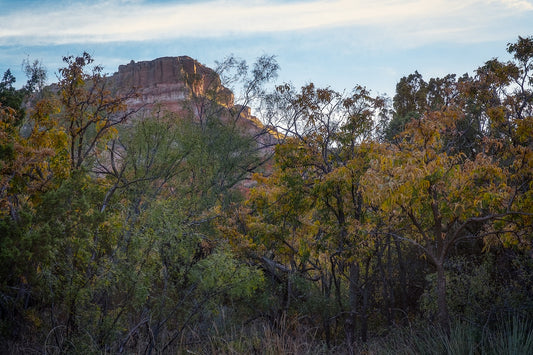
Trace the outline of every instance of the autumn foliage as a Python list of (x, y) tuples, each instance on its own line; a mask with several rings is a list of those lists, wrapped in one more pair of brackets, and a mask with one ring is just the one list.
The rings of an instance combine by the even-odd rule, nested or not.
[(160, 111), (129, 111), (127, 101), (137, 97), (134, 89), (117, 95), (90, 55), (65, 57), (58, 84), (45, 88), (38, 86), (40, 66), (28, 66), (31, 81), (21, 91), (13, 89), (14, 78), (7, 72), (0, 87), (0, 349), (15, 353), (27, 349), (47, 353), (171, 353), (183, 351), (210, 353), (296, 352), (303, 348), (308, 353), (384, 351), (383, 341), (407, 329), (432, 329), (447, 347), (460, 328), (467, 325), (480, 348), (495, 346), (503, 318), (529, 325), (533, 308), (533, 37), (521, 38), (507, 47), (513, 61), (489, 60), (472, 75), (451, 75), (427, 81), (417, 72), (399, 80), (393, 101), (358, 86), (344, 93), (310, 84), (298, 89), (286, 83), (267, 93), (264, 85), (274, 78), (278, 67), (273, 57), (261, 57), (250, 73), (245, 63), (230, 59), (222, 64), (220, 76), (242, 83), (246, 105), (253, 103), (264, 111), (264, 134), (275, 132), (276, 146), (259, 154), (258, 144), (233, 124), (241, 114), (224, 107), (216, 89), (204, 97), (193, 91), (189, 103), (204, 108), (199, 117)]

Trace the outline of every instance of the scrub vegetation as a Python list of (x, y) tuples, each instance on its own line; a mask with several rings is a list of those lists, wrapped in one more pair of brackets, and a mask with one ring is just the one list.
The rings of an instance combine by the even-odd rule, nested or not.
[(265, 133), (275, 136), (275, 148), (259, 150), (257, 140), (235, 124), (240, 114), (222, 104), (215, 89), (189, 98), (191, 106), (203, 108), (179, 113), (156, 110), (150, 113), (128, 109), (127, 102), (138, 94), (132, 89), (114, 95), (101, 69), (89, 54), (66, 57), (56, 85), (44, 87), (46, 72), (39, 62), (24, 62), (29, 81), (20, 89), (14, 89), (15, 78), (8, 69), (0, 82), (0, 352), (10, 354), (157, 354), (180, 353), (211, 354), (459, 354), (533, 354), (533, 37), (520, 37), (506, 48), (514, 58), (506, 63), (492, 58), (470, 75), (424, 79), (417, 71), (399, 80), (393, 100), (375, 95), (361, 85), (343, 93), (309, 84), (298, 89), (286, 83), (267, 91), (279, 68), (273, 57), (261, 57), (251, 66), (232, 57), (220, 64), (217, 72), (225, 85), (240, 84), (241, 104), (257, 108)]

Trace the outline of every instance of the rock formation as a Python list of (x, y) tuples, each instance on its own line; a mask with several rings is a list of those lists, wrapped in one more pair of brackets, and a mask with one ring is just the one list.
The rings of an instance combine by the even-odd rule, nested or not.
[(111, 76), (112, 86), (120, 90), (128, 90), (133, 87), (137, 89), (139, 96), (137, 100), (131, 101), (129, 105), (136, 108), (144, 105), (146, 109), (151, 109), (156, 104), (169, 111), (178, 112), (182, 110), (184, 101), (190, 98), (193, 93), (197, 95), (205, 95), (208, 86), (221, 86), (219, 77), (213, 70), (202, 65), (190, 57), (182, 56), (180, 57), (164, 57), (149, 61), (136, 62), (132, 61), (126, 65), (120, 65), (117, 72)]
[[(225, 108), (221, 118), (227, 120), (235, 120), (241, 131), (252, 136), (261, 136), (258, 143), (264, 146), (271, 146), (276, 143), (275, 132), (264, 134), (267, 130), (257, 118), (251, 115), (250, 108), (235, 105), (233, 93), (227, 88), (222, 85), (219, 75), (213, 70), (201, 64), (197, 61), (187, 56), (164, 57), (149, 61), (136, 62), (132, 61), (128, 64), (119, 66), (118, 71), (109, 77), (112, 88), (118, 92), (125, 91), (135, 88), (139, 94), (137, 98), (128, 101), (129, 108), (138, 109), (148, 112), (156, 108), (173, 112), (183, 115), (192, 114), (201, 119), (201, 113), (199, 107), (207, 101)], [(204, 101), (201, 105), (197, 104), (200, 100)]]

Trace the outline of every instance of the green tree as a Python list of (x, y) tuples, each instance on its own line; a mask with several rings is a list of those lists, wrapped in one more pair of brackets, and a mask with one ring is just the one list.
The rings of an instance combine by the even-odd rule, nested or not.
[[(107, 189), (100, 211), (108, 213), (119, 212), (124, 224), (115, 242), (112, 265), (129, 284), (128, 291), (121, 293), (122, 307), (128, 309), (134, 322), (128, 325), (129, 333), (121, 335), (120, 348), (127, 347), (133, 333), (145, 336), (147, 353), (167, 349), (177, 342), (189, 329), (214, 316), (214, 312), (229, 299), (248, 297), (261, 281), (260, 274), (240, 263), (223, 247), (222, 237), (215, 227), (215, 221), (221, 218), (223, 209), (239, 199), (239, 191), (235, 188), (265, 159), (257, 155), (258, 143), (238, 126), (242, 123), (242, 111), (235, 111), (224, 99), (226, 93), (217, 77), (188, 77), (192, 90), (191, 100), (185, 104), (193, 108), (190, 115), (183, 116), (159, 110), (136, 117), (132, 124), (119, 127), (118, 134), (97, 157), (94, 172), (105, 177)], [(220, 272), (209, 267), (212, 263), (231, 273)], [(106, 297), (114, 298), (112, 293)]]
[(5, 107), (9, 107), (15, 110), (15, 114), (19, 122), (23, 118), (24, 114), (22, 107), (22, 103), (24, 96), (23, 92), (15, 89), (13, 85), (16, 81), (16, 78), (12, 74), (9, 68), (4, 74), (0, 83), (0, 104)]

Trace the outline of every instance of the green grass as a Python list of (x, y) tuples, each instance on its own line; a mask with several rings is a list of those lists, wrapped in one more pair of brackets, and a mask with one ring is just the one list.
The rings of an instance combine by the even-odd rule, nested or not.
[[(490, 355), (514, 355), (533, 354), (533, 319), (517, 316), (510, 316), (491, 326), (479, 326), (464, 322), (453, 322), (449, 337), (438, 327), (422, 322), (415, 326), (401, 327), (390, 330), (387, 334), (371, 338), (367, 344), (358, 343), (350, 345), (337, 338), (337, 345), (328, 348), (319, 333), (318, 329), (302, 324), (296, 317), (292, 319), (284, 318), (274, 324), (261, 318), (246, 324), (237, 324), (226, 319), (207, 327), (194, 329), (190, 328), (171, 347), (164, 350), (156, 348), (153, 354), (264, 354), (268, 355), (289, 354), (297, 355), (312, 354), (351, 354), (380, 355), (395, 354)], [(4, 353), (8, 354), (29, 353), (41, 353), (37, 344), (10, 343), (5, 345)], [(72, 353), (99, 353), (94, 345), (91, 351), (91, 342), (87, 339), (79, 339), (80, 343), (70, 349)], [(142, 353), (146, 351), (147, 339), (139, 338), (137, 344), (127, 349), (125, 353)], [(60, 349), (47, 346), (46, 350), (51, 353), (61, 353)]]
[(480, 354), (485, 355), (514, 355), (533, 354), (533, 321), (518, 316), (514, 316), (502, 322), (497, 328), (481, 327), (466, 323), (456, 323), (452, 325), (449, 337), (437, 326), (422, 326), (415, 328), (400, 328), (393, 331), (388, 337), (375, 340), (368, 345), (368, 354), (424, 354), (475, 355)]

